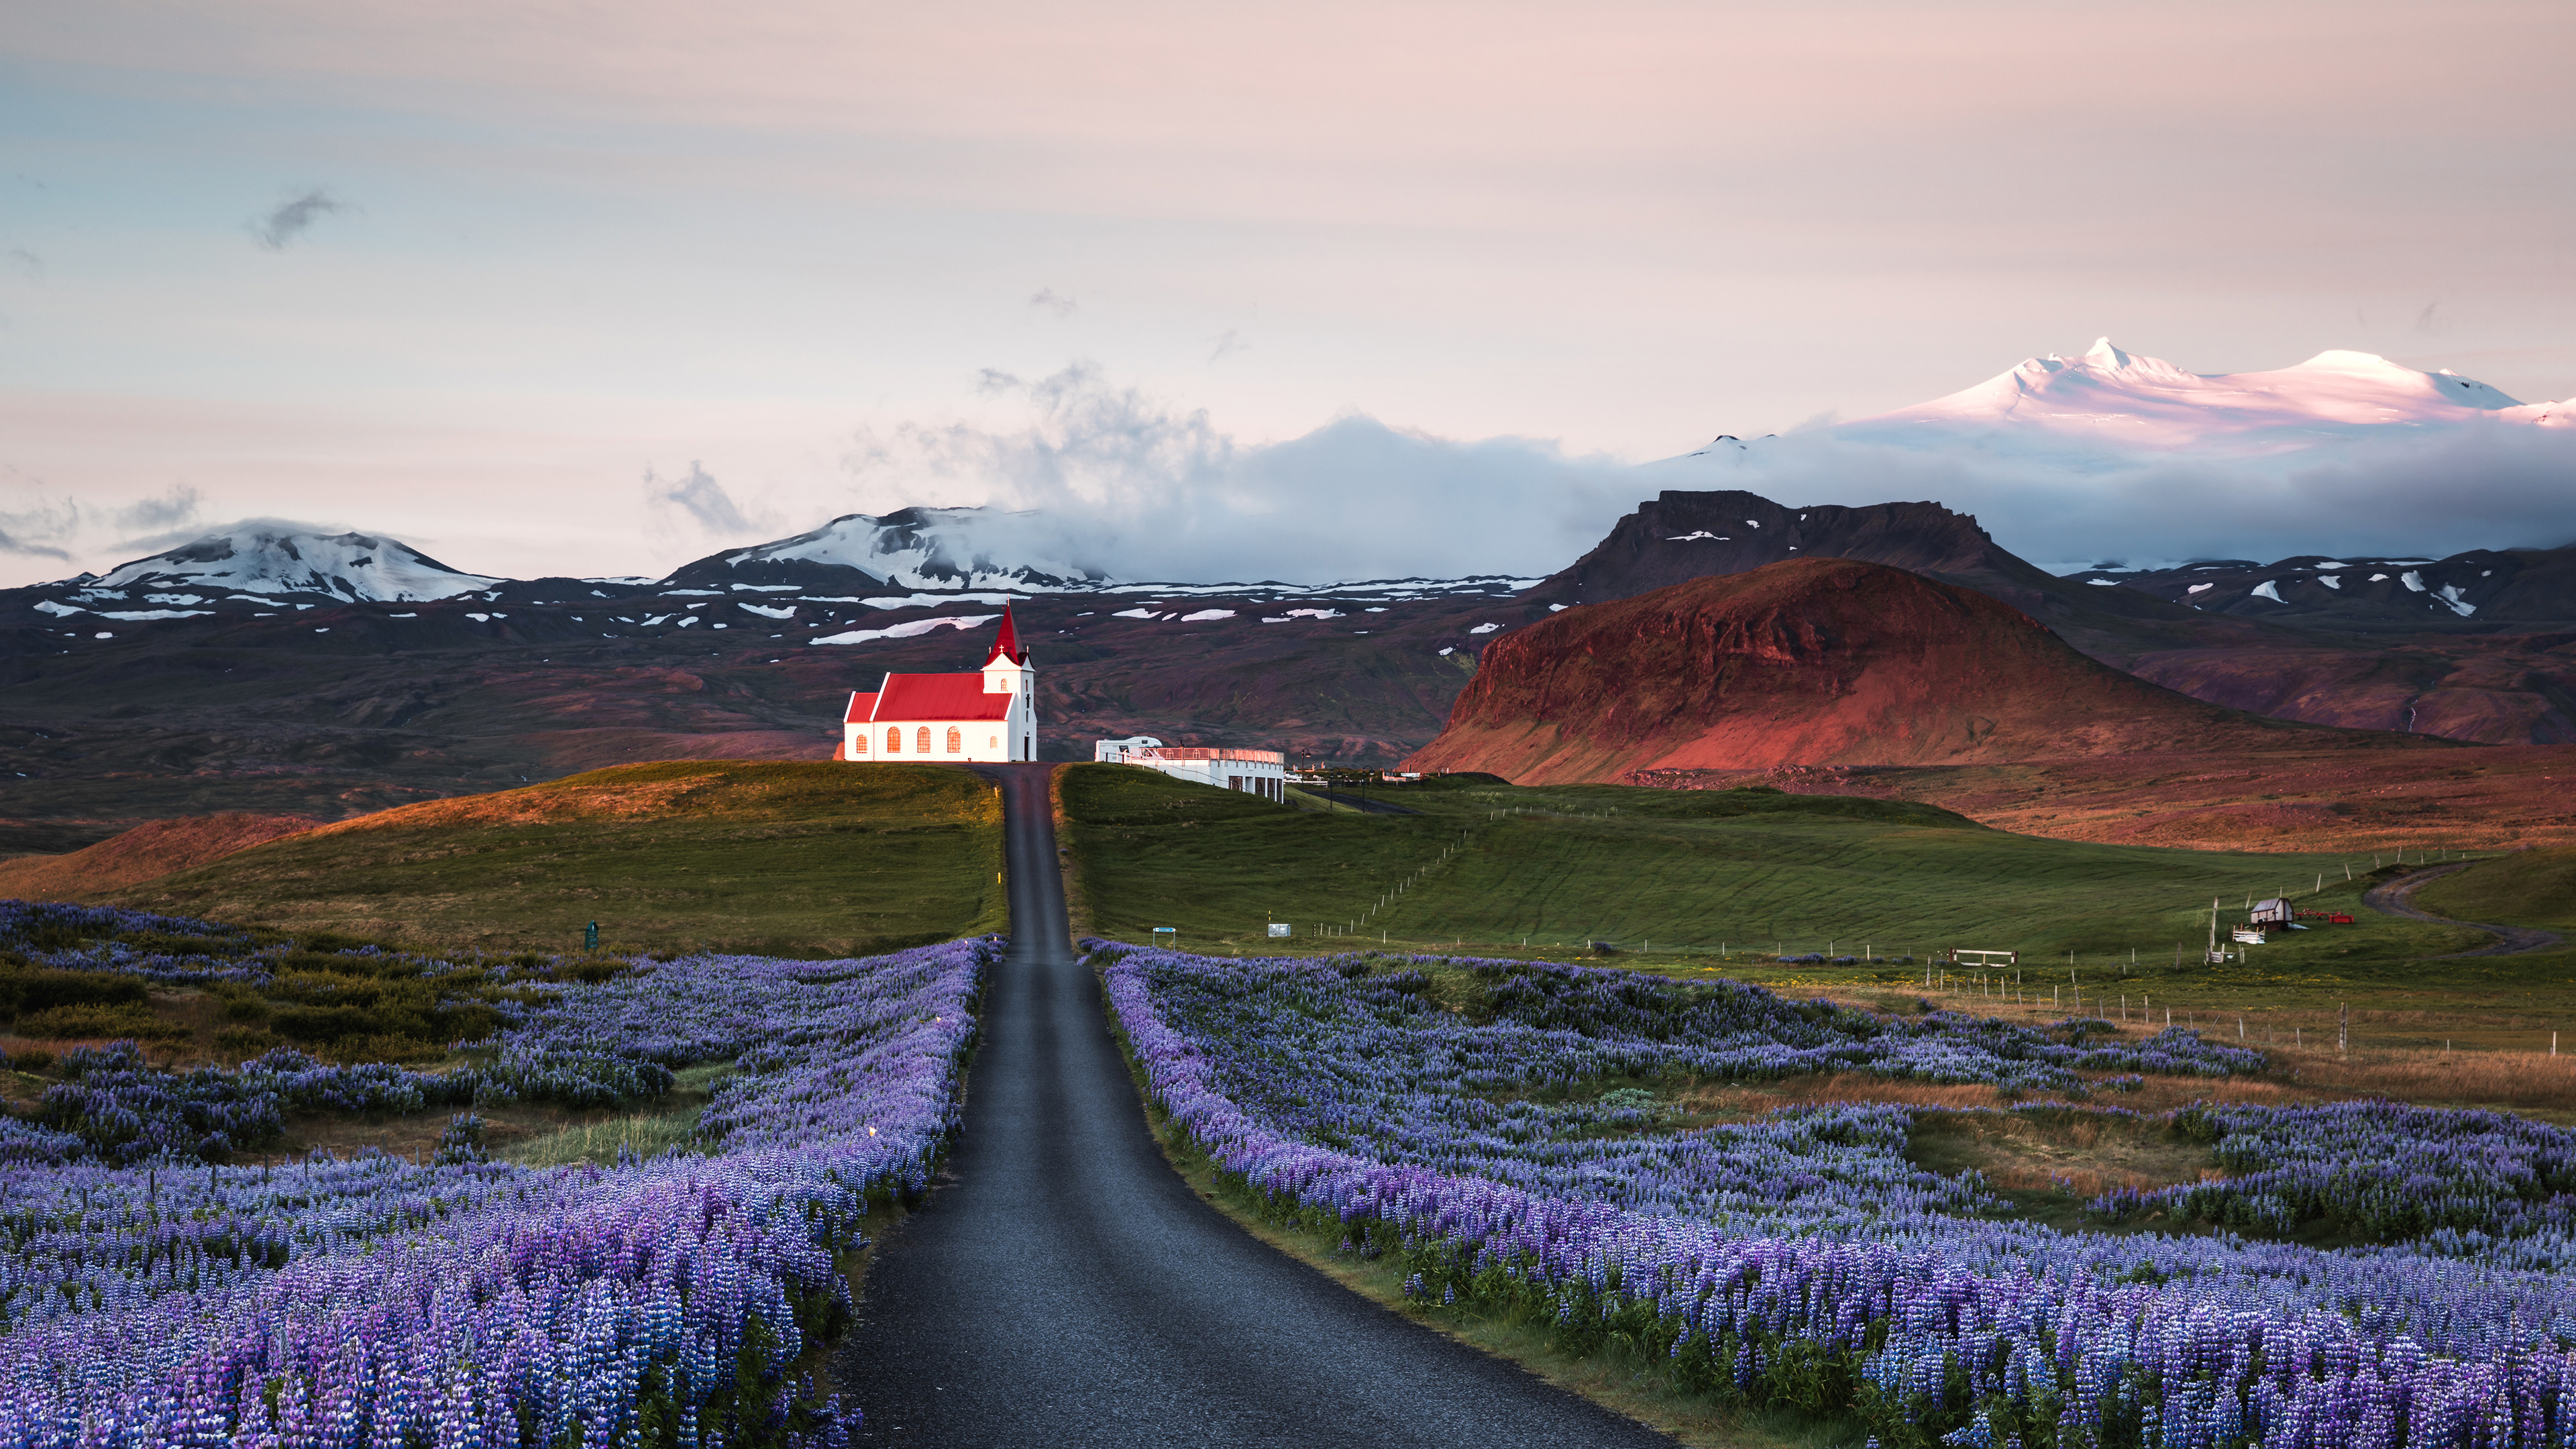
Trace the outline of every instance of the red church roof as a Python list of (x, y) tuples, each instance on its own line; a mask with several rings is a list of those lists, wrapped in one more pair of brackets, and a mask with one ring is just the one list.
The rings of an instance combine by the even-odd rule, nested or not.
[(871, 720), (904, 721), (1004, 720), (1015, 696), (1007, 693), (986, 693), (981, 674), (888, 674), (875, 700)]
[(1006, 658), (1015, 663), (1026, 664), (1027, 652), (1018, 639), (1011, 607), (1007, 602), (995, 643), (984, 664), (989, 665), (997, 659)]
[(872, 719), (878, 694), (853, 692), (845, 717), (845, 723), (862, 723)]

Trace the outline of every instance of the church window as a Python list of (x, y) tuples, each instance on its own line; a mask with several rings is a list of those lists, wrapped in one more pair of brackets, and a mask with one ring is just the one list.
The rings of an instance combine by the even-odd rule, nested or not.
[(886, 753), (900, 753), (902, 748), (902, 734), (900, 728), (889, 728), (886, 737)]
[(863, 730), (853, 734), (852, 739), (853, 753), (867, 753), (868, 749), (867, 733)]
[(946, 733), (946, 749), (948, 753), (960, 753), (962, 749), (962, 733), (957, 727), (950, 727)]
[(998, 736), (988, 736), (988, 748), (998, 748)]
[(927, 726), (922, 726), (917, 730), (916, 739), (917, 753), (931, 753), (932, 745), (931, 729)]

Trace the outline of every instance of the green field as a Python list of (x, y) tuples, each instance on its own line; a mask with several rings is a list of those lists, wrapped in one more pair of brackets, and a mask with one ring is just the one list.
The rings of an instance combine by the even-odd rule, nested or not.
[(2415, 895), (2416, 904), (2434, 913), (2508, 925), (2541, 927), (2565, 932), (2576, 931), (2576, 847), (2508, 852), (2458, 874), (2423, 886)]
[[(1990, 830), (1929, 806), (1764, 791), (1682, 792), (1603, 786), (1527, 787), (1438, 779), (1387, 791), (1415, 816), (1301, 812), (1119, 766), (1071, 766), (1060, 787), (1079, 890), (1095, 934), (1142, 942), (1156, 926), (1176, 927), (1183, 948), (1213, 951), (1376, 947), (1570, 958), (1605, 940), (1628, 962), (1656, 969), (1709, 970), (1787, 986), (1923, 995), (1921, 965), (1786, 966), (1777, 955), (1923, 956), (1955, 947), (2018, 951), (2025, 1007), (2071, 1010), (2076, 986), (2086, 1002), (2147, 999), (2156, 1011), (2262, 1011), (2283, 1036), (2347, 999), (2380, 1013), (2483, 1009), (2516, 1041), (2576, 1006), (2576, 957), (2567, 952), (2459, 963), (2426, 960), (2486, 942), (2475, 930), (2385, 917), (2361, 907), (2370, 857), (2207, 852), (2052, 840)], [(2302, 908), (2351, 910), (2357, 923), (2281, 935), (2221, 967), (2200, 965), (2213, 898), (2221, 904), (2221, 942), (2248, 899), (2288, 892)], [(1293, 942), (1267, 941), (1266, 922), (1294, 925)], [(2491, 864), (2443, 884), (2467, 889)]]
[(321, 930), (439, 951), (578, 950), (586, 922), (599, 921), (603, 952), (726, 950), (809, 957), (862, 954), (1005, 928), (999, 791), (978, 775), (950, 766), (707, 761), (636, 765), (592, 772), (525, 789), (417, 805), (272, 843), (115, 893), (114, 904), (302, 932)]

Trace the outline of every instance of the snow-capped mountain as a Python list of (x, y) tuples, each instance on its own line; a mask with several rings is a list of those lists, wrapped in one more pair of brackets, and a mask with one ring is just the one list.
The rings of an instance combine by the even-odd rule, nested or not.
[(1064, 555), (1062, 531), (1038, 514), (969, 507), (943, 508), (910, 507), (881, 516), (849, 514), (794, 537), (708, 556), (677, 569), (666, 582), (697, 585), (742, 582), (811, 584), (855, 588), (1028, 591), (1057, 591), (1095, 587), (1107, 581), (1105, 573)]
[(38, 588), (45, 597), (33, 607), (64, 618), (80, 612), (127, 620), (180, 618), (235, 611), (218, 608), (221, 604), (277, 606), (281, 601), (392, 602), (443, 599), (500, 585), (504, 580), (457, 571), (395, 539), (357, 533), (329, 535), (284, 524), (247, 521), (152, 556), (122, 564), (100, 577), (82, 577)]
[(1690, 453), (1641, 466), (1639, 476), (1662, 488), (1744, 491), (1858, 505), (1888, 497), (1930, 499), (1980, 518), (2000, 545), (2057, 573), (2112, 555), (2135, 567), (2241, 555), (2272, 541), (2360, 556), (2449, 555), (2487, 547), (2557, 548), (2576, 536), (2576, 513), (2566, 481), (2576, 475), (2576, 400), (2527, 404), (2477, 379), (2415, 369), (2363, 352), (2329, 350), (2282, 369), (2203, 375), (2116, 347), (2106, 337), (2078, 356), (2036, 356), (1966, 390), (1886, 413), (1752, 440), (1722, 436)]
[(2576, 404), (2525, 404), (2482, 382), (2445, 371), (2425, 373), (2368, 353), (2330, 349), (2289, 368), (2214, 376), (2190, 373), (2162, 360), (2129, 354), (2104, 337), (2080, 357), (2036, 356), (1989, 380), (1945, 397), (1835, 427), (1835, 436), (1857, 442), (1936, 445), (1970, 439), (2040, 452), (2089, 451), (2120, 453), (2189, 450), (2245, 455), (2271, 453), (2375, 435), (2475, 426), (2576, 427)]

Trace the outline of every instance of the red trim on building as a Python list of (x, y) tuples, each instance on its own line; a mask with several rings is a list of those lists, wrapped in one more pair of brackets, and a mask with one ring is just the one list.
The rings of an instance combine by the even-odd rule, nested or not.
[(845, 716), (845, 724), (866, 722), (872, 719), (878, 694), (853, 692)]

